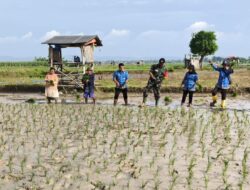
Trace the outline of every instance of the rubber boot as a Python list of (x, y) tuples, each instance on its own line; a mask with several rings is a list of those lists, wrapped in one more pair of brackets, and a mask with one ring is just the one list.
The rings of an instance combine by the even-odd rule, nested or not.
[(159, 99), (155, 99), (155, 106), (157, 107), (159, 103)]
[(125, 105), (126, 107), (128, 104), (128, 99), (124, 99)]
[(114, 101), (114, 106), (116, 106), (118, 101), (116, 98)]
[(212, 101), (214, 101), (209, 104), (211, 105), (209, 106), (214, 107), (217, 102), (217, 96), (212, 96)]
[(85, 104), (88, 104), (88, 98), (85, 98)]
[(146, 103), (147, 99), (147, 97), (143, 97), (143, 102), (138, 106), (140, 107), (144, 107)]
[(47, 103), (50, 104), (51, 104), (51, 98), (47, 98)]
[(221, 104), (221, 108), (224, 109), (226, 108), (226, 100), (222, 100)]

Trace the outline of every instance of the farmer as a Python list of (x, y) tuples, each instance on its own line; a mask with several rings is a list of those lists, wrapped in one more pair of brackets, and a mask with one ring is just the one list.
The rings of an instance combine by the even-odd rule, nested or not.
[(155, 106), (158, 106), (159, 101), (160, 97), (160, 92), (161, 84), (164, 78), (167, 78), (167, 71), (164, 65), (165, 64), (165, 60), (166, 59), (162, 58), (158, 61), (160, 62), (157, 64), (152, 65), (151, 69), (149, 73), (150, 77), (148, 81), (147, 86), (144, 88), (143, 93), (143, 101), (141, 105), (142, 106), (144, 106), (147, 100), (148, 94), (152, 89), (154, 94), (155, 100)]
[(181, 104), (182, 105), (184, 104), (187, 96), (189, 93), (189, 100), (188, 107), (192, 106), (193, 94), (195, 92), (196, 88), (196, 83), (198, 79), (198, 76), (195, 70), (195, 66), (190, 64), (188, 67), (188, 72), (186, 73), (184, 78), (182, 82), (183, 88), (183, 94)]
[(219, 67), (211, 62), (211, 61), (209, 62), (214, 69), (215, 70), (219, 72), (219, 78), (217, 83), (215, 87), (212, 91), (212, 100), (213, 100), (210, 104), (210, 106), (214, 107), (217, 102), (217, 96), (216, 96), (218, 92), (220, 92), (222, 97), (221, 106), (221, 108), (225, 108), (226, 106), (226, 99), (227, 91), (230, 87), (231, 82), (231, 78), (230, 75), (234, 72), (229, 63), (228, 60), (225, 59), (222, 64), (222, 67)]
[(94, 93), (95, 83), (94, 85), (95, 77), (95, 76), (93, 72), (92, 68), (87, 68), (86, 72), (83, 76), (82, 81), (84, 89), (84, 97), (86, 105), (88, 102), (88, 98), (92, 98), (93, 102), (94, 105), (96, 101), (96, 99)]
[(59, 97), (58, 86), (58, 80), (59, 82), (57, 74), (55, 73), (55, 69), (52, 67), (51, 66), (49, 73), (46, 75), (45, 80), (46, 84), (45, 85), (45, 95), (49, 104), (51, 103), (51, 100), (55, 100), (55, 103), (57, 103)]
[(119, 69), (113, 73), (113, 80), (116, 86), (115, 88), (114, 105), (117, 105), (118, 98), (120, 93), (122, 92), (123, 93), (123, 97), (124, 99), (125, 105), (128, 105), (128, 89), (127, 85), (129, 76), (127, 71), (125, 71), (125, 68), (123, 63), (120, 63), (118, 66)]

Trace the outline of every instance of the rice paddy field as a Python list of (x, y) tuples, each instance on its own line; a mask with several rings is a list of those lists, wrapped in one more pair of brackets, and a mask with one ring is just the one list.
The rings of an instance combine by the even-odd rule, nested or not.
[(52, 189), (57, 190), (72, 189), (96, 189), (100, 190), (113, 189), (156, 189), (176, 190), (185, 189), (195, 190), (206, 189), (250, 189), (250, 161), (249, 157), (250, 145), (250, 112), (234, 110), (207, 109), (159, 107), (160, 108), (147, 107), (143, 108), (119, 106), (115, 107), (107, 105), (70, 105), (60, 104), (56, 105), (8, 104), (0, 103), (0, 189), (6, 190), (19, 189), (23, 190), (32, 189)]
[[(198, 72), (200, 78), (199, 82), (203, 90), (195, 94), (193, 108), (180, 107), (181, 94), (169, 93), (163, 95), (158, 108), (151, 107), (155, 104), (151, 95), (149, 99), (148, 107), (138, 108), (142, 100), (141, 89), (147, 84), (149, 65), (130, 65), (126, 67), (130, 74), (129, 87), (130, 91), (129, 96), (130, 106), (122, 106), (122, 97), (117, 107), (112, 107), (114, 85), (111, 79), (112, 73), (118, 67), (108, 65), (96, 66), (96, 85), (97, 105), (82, 104), (80, 91), (73, 94), (61, 93), (60, 104), (45, 105), (44, 93), (35, 92), (35, 94), (21, 93), (0, 93), (0, 190), (73, 190), (77, 189), (82, 190), (138, 190), (142, 189), (149, 190), (221, 190), (250, 189), (250, 161), (249, 157), (250, 149), (250, 135), (249, 68), (237, 68), (233, 76), (232, 92), (228, 97), (228, 109), (222, 110), (218, 108), (209, 109), (210, 94), (204, 94), (216, 85), (218, 74), (207, 67), (203, 70)], [(37, 64), (19, 63), (21, 64), (0, 63), (0, 91), (6, 89), (17, 89), (21, 86), (25, 86), (25, 90), (35, 87), (44, 90), (44, 77), (48, 68), (44, 63)], [(163, 82), (163, 89), (171, 90), (176, 89), (181, 92), (180, 83), (186, 71), (180, 64), (168, 64), (169, 78)], [(171, 97), (172, 101), (167, 107), (164, 102), (164, 95)], [(30, 99), (34, 100), (35, 104), (24, 103)]]

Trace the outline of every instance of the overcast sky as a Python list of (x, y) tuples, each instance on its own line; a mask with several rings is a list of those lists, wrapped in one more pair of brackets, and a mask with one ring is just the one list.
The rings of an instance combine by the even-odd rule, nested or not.
[[(0, 21), (1, 25), (0, 36), (0, 57), (8, 56), (17, 57), (24, 57), (47, 56), (47, 46), (40, 43), (54, 35), (93, 34), (98, 34), (103, 42), (104, 46), (96, 51), (96, 57), (106, 57), (108, 56), (117, 57), (151, 58), (164, 57), (181, 57), (190, 52), (189, 47), (189, 43), (192, 33), (201, 30), (215, 31), (217, 35), (219, 49), (215, 54), (221, 56), (250, 56), (250, 1), (248, 0), (143, 0), (36, 0), (0, 0)], [(78, 49), (73, 50), (66, 50), (65, 54), (70, 54), (79, 53)]]

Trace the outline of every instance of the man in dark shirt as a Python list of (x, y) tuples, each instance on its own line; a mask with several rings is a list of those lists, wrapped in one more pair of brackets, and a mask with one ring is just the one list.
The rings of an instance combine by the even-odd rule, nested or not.
[(91, 68), (88, 68), (86, 73), (83, 75), (82, 84), (83, 82), (84, 92), (85, 103), (88, 103), (88, 98), (92, 98), (93, 100), (94, 105), (96, 101), (96, 99), (94, 93), (95, 83), (94, 85), (95, 77), (93, 71)]
[(165, 59), (163, 58), (161, 58), (158, 64), (152, 65), (150, 72), (149, 71), (150, 78), (149, 78), (147, 86), (144, 88), (143, 93), (143, 102), (141, 106), (144, 106), (146, 102), (148, 95), (148, 91), (149, 93), (152, 89), (154, 94), (155, 100), (155, 106), (158, 106), (159, 101), (160, 97), (160, 92), (161, 84), (163, 80), (163, 79), (167, 77), (167, 71), (164, 65), (165, 63)]

